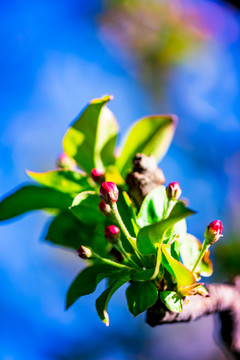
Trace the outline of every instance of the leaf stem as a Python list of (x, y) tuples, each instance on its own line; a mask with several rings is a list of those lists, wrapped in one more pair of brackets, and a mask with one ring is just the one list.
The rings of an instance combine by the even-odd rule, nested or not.
[(169, 198), (167, 210), (165, 215), (164, 215), (163, 219), (167, 219), (169, 216), (173, 208), (176, 203), (176, 200), (170, 199)]
[(92, 251), (92, 255), (93, 259), (95, 259), (104, 263), (120, 268), (126, 268), (124, 269), (128, 268), (129, 270), (129, 267), (125, 265), (118, 263), (108, 259), (104, 258), (93, 252)]
[(138, 269), (139, 271), (139, 269), (142, 270), (141, 267), (140, 267), (132, 260), (123, 247), (120, 241), (118, 241), (115, 245), (116, 249), (119, 251), (125, 256), (129, 263), (133, 265), (133, 267)]
[(159, 244), (157, 251), (157, 255), (155, 269), (153, 274), (151, 278), (150, 279), (150, 280), (154, 280), (157, 276), (158, 275), (161, 262), (162, 256), (161, 245), (163, 244)]
[(192, 272), (194, 272), (200, 263), (205, 253), (208, 249), (211, 246), (205, 241), (207, 240), (204, 240), (201, 251), (192, 269)]
[(140, 255), (136, 246), (136, 239), (131, 236), (128, 231), (124, 223), (123, 222), (118, 210), (117, 205), (116, 203), (113, 203), (109, 206), (111, 206), (112, 212), (120, 228), (123, 233), (134, 250), (136, 255), (141, 262), (143, 261)]

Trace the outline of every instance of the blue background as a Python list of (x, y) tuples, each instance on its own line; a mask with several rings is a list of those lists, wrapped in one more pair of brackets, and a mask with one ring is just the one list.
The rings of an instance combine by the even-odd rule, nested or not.
[[(183, 196), (190, 199), (191, 207), (200, 212), (188, 222), (190, 231), (202, 239), (203, 232), (208, 222), (220, 218), (224, 223), (224, 235), (239, 230), (240, 190), (240, 147), (239, 94), (240, 28), (239, 15), (232, 10), (219, 8), (224, 17), (226, 26), (209, 41), (200, 53), (194, 54), (174, 70), (168, 82), (165, 99), (154, 104), (148, 91), (143, 88), (129, 69), (119, 47), (106, 41), (95, 20), (102, 6), (99, 1), (8, 1), (0, 0), (0, 76), (1, 119), (0, 144), (1, 163), (0, 170), (0, 194), (4, 195), (19, 184), (28, 180), (24, 170), (43, 171), (54, 168), (56, 159), (62, 150), (61, 140), (69, 124), (91, 99), (109, 93), (115, 95), (110, 107), (119, 121), (122, 135), (133, 121), (149, 113), (176, 113), (179, 118), (178, 128), (172, 146), (161, 164), (168, 182), (178, 180), (183, 190)], [(98, 318), (94, 307), (95, 295), (81, 299), (68, 312), (64, 310), (65, 297), (69, 284), (84, 264), (71, 252), (43, 244), (44, 229), (50, 218), (39, 211), (0, 227), (0, 358), (5, 360), (36, 359), (156, 359), (160, 358), (173, 359), (226, 359), (225, 355), (215, 345), (211, 333), (214, 323), (214, 318), (203, 319), (193, 324), (152, 329), (144, 323), (144, 314), (135, 319), (128, 313), (123, 288), (110, 302), (110, 328), (105, 328)], [(214, 18), (214, 1), (209, 8), (209, 19)], [(233, 32), (234, 40), (229, 39)]]

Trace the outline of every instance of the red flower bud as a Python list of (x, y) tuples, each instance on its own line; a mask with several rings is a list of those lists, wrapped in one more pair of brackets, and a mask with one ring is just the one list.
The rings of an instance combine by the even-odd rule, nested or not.
[(104, 233), (107, 240), (112, 243), (116, 242), (120, 240), (120, 230), (117, 226), (113, 225), (112, 225), (105, 227), (105, 231)]
[(105, 175), (104, 171), (100, 169), (94, 168), (91, 172), (91, 176), (94, 181), (99, 184), (105, 181)]
[(83, 259), (87, 259), (91, 257), (92, 255), (92, 251), (88, 248), (84, 246), (82, 246), (76, 251), (78, 252), (78, 256)]
[(101, 213), (107, 217), (109, 217), (110, 216), (112, 211), (111, 212), (111, 208), (110, 205), (109, 205), (105, 203), (101, 200), (99, 204), (99, 209), (101, 212)]
[(182, 191), (178, 182), (176, 180), (175, 182), (171, 182), (166, 189), (167, 195), (169, 199), (174, 200), (178, 200), (180, 198)]
[(118, 199), (118, 189), (115, 183), (111, 182), (103, 182), (100, 189), (100, 194), (101, 200), (107, 204), (111, 204), (116, 202)]
[(209, 245), (214, 243), (220, 239), (223, 235), (222, 236), (223, 227), (222, 223), (220, 220), (216, 220), (212, 222), (207, 226), (207, 227), (204, 234), (205, 238)]

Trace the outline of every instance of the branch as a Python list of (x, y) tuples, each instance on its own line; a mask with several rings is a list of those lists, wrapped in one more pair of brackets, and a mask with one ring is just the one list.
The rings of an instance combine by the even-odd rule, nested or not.
[(192, 321), (214, 313), (219, 313), (221, 321), (221, 335), (224, 342), (228, 349), (235, 355), (237, 359), (240, 359), (240, 276), (234, 279), (236, 281), (232, 284), (210, 284), (206, 286), (210, 296), (208, 297), (204, 297), (199, 295), (191, 296), (188, 304), (185, 302), (181, 313), (175, 313), (168, 310), (160, 300), (151, 308), (147, 312), (146, 322), (152, 327), (159, 325)]
[(156, 159), (152, 156), (148, 157), (143, 154), (137, 154), (133, 160), (133, 172), (129, 173), (126, 179), (126, 182), (129, 188), (129, 192), (135, 201), (138, 206), (140, 207), (144, 197), (152, 190), (159, 185), (165, 183), (165, 178), (163, 173), (161, 169), (157, 167)]
[[(240, 276), (237, 276), (232, 283), (226, 284), (210, 284), (206, 286), (210, 296), (206, 297), (198, 295), (190, 296), (188, 304), (186, 299), (184, 302), (182, 313), (176, 313), (169, 311), (159, 298), (156, 304), (147, 311), (147, 316), (146, 321), (150, 326), (154, 327), (158, 325), (193, 321), (210, 314), (219, 313), (221, 324), (221, 336), (223, 341), (228, 349), (235, 358), (240, 360)], [(139, 207), (144, 197), (153, 189), (157, 186), (165, 182), (164, 176), (161, 169), (157, 168), (157, 164), (153, 157), (148, 157), (142, 154), (137, 154), (133, 161), (134, 165), (133, 172), (128, 175), (126, 181), (129, 187), (130, 193)]]

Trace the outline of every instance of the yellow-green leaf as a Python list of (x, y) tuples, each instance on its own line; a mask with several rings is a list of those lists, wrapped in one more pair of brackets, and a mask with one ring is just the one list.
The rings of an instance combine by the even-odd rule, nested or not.
[(170, 271), (174, 276), (176, 280), (178, 288), (185, 287), (195, 284), (196, 284), (196, 280), (194, 276), (190, 270), (189, 270), (182, 264), (171, 256), (169, 252), (170, 252), (170, 247), (167, 245), (162, 244), (162, 251), (164, 255), (167, 262), (167, 265), (166, 262), (164, 264), (166, 267), (168, 271), (170, 266)]
[(168, 149), (173, 137), (175, 130), (177, 121), (177, 117), (174, 115), (153, 115), (141, 119), (134, 124), (127, 135), (124, 140), (120, 157), (117, 160), (117, 166), (124, 178), (126, 174), (129, 169), (130, 169), (132, 164), (132, 160), (137, 153), (142, 153), (148, 155), (154, 155), (158, 161), (163, 157)]
[(64, 151), (78, 163), (82, 169), (89, 173), (94, 167), (103, 168), (114, 163), (115, 160), (114, 155), (114, 151), (118, 129), (118, 125), (112, 112), (104, 106), (108, 101), (112, 99), (112, 96), (105, 96), (102, 98), (92, 100), (78, 118), (68, 130), (63, 140), (63, 145)]
[(53, 188), (65, 193), (79, 193), (79, 192), (92, 189), (92, 187), (88, 181), (87, 177), (82, 174), (82, 173), (74, 171), (68, 170), (56, 170), (40, 173), (29, 171), (27, 169), (27, 174), (33, 179), (42, 185)]

